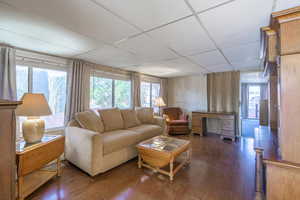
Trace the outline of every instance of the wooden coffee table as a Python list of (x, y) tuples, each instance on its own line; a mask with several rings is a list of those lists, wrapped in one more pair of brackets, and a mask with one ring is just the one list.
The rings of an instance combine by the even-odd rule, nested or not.
[[(190, 141), (186, 140), (180, 139), (164, 136), (156, 136), (156, 137), (149, 139), (138, 144), (137, 147), (139, 153), (138, 158), (138, 168), (145, 167), (157, 171), (170, 177), (170, 180), (173, 181), (173, 178), (180, 168), (189, 163), (191, 159), (191, 148)], [(174, 163), (177, 157), (186, 151), (186, 155), (183, 161), (181, 161), (178, 165), (174, 167)], [(168, 166), (169, 164), (169, 170), (161, 169)]]

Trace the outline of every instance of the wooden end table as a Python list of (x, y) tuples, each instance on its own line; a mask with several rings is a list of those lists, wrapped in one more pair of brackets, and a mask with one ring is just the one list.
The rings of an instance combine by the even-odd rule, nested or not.
[[(180, 139), (164, 136), (158, 136), (142, 142), (137, 145), (138, 153), (139, 151), (138, 160), (138, 167), (141, 168), (142, 166), (153, 170), (169, 176), (171, 182), (173, 180), (174, 176), (178, 171), (181, 168), (186, 164), (190, 163), (191, 159), (191, 148), (190, 141), (186, 140)], [(174, 168), (174, 162), (176, 158), (186, 151), (186, 156), (184, 160)], [(169, 171), (163, 169), (165, 166), (169, 165)]]
[[(28, 144), (23, 140), (16, 142), (16, 147), (17, 177), (18, 175), (17, 184), (18, 200), (22, 200), (49, 180), (55, 176), (60, 176), (60, 157), (64, 151), (64, 136), (58, 135), (45, 135), (40, 142), (33, 144)], [(56, 160), (56, 168), (54, 169), (43, 168), (52, 161)]]

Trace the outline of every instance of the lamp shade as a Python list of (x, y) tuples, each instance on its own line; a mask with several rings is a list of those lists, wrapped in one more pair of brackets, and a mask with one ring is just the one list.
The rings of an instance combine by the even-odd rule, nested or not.
[(154, 104), (155, 106), (159, 107), (166, 106), (166, 105), (163, 99), (161, 98), (163, 97), (159, 97), (155, 99)]
[(47, 101), (44, 95), (42, 94), (25, 93), (21, 99), (22, 102), (23, 100), (23, 104), (16, 108), (16, 115), (21, 116), (33, 117), (36, 116), (42, 116), (51, 115), (52, 113)]

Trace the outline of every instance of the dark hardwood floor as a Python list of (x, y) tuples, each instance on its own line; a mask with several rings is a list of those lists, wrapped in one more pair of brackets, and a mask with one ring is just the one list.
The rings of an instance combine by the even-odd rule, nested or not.
[(64, 199), (77, 200), (100, 200), (104, 199), (127, 200), (193, 200), (252, 200), (254, 196), (255, 162), (255, 154), (253, 150), (253, 139), (249, 138), (244, 138), (235, 143), (220, 140), (216, 135), (210, 134), (205, 137), (199, 137), (198, 135), (184, 136), (179, 137), (191, 140), (193, 150), (192, 161), (190, 165), (180, 170), (176, 175), (172, 184), (167, 177), (146, 169), (137, 169), (136, 159), (130, 161), (105, 173), (92, 178), (68, 162), (64, 162), (63, 172), (61, 178), (54, 178), (26, 199), (39, 200), (60, 200)]

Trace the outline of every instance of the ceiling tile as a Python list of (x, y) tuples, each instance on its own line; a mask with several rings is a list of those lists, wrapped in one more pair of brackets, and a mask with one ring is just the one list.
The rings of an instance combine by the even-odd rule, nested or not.
[(49, 1), (43, 0), (28, 0), (24, 1), (16, 0), (2, 0), (26, 12), (35, 14), (46, 18), (71, 30), (79, 33), (83, 35), (88, 36), (95, 39), (107, 42), (113, 42), (118, 41), (131, 35), (136, 34), (138, 30), (123, 21), (98, 5), (92, 1), (72, 0), (65, 1), (61, 0), (53, 0)]
[(232, 64), (235, 70), (245, 70), (254, 69), (252, 70), (257, 69), (261, 69), (260, 63), (261, 65), (261, 60), (245, 60), (247, 61), (239, 62), (232, 62)]
[(167, 45), (182, 55), (189, 55), (215, 49), (215, 47), (213, 43), (206, 34), (205, 32), (197, 21), (195, 17), (189, 17), (189, 18), (176, 22), (155, 30), (147, 33), (152, 37), (163, 44)]
[(298, 6), (300, 6), (300, 1), (298, 0), (277, 0), (276, 3), (274, 12), (275, 11), (279, 11), (287, 9)]
[(217, 50), (213, 51), (212, 51), (199, 54), (191, 56), (187, 56), (191, 59), (200, 65), (205, 67), (210, 66), (218, 65), (223, 64), (227, 64), (227, 62), (223, 55)]
[[(49, 20), (43, 19), (35, 15), (28, 13), (24, 13), (12, 7), (7, 5), (0, 2), (0, 29), (10, 32), (25, 36), (30, 37), (30, 41), (37, 40), (46, 42), (55, 46), (63, 47), (72, 51), (84, 52), (95, 48), (104, 44), (89, 38), (76, 33), (64, 28), (64, 27), (51, 22)], [(24, 48), (23, 46), (19, 46), (20, 48)]]
[(212, 8), (221, 4), (223, 4), (227, 2), (231, 2), (233, 0), (188, 0), (188, 1), (196, 12), (200, 12), (206, 10), (210, 8)]
[(192, 63), (188, 60), (183, 58), (178, 58), (180, 59), (175, 59), (167, 61), (161, 62), (157, 62), (146, 64), (140, 66), (130, 67), (126, 68), (126, 69), (135, 71), (139, 71), (139, 72), (153, 75), (157, 76), (166, 77), (182, 76), (184, 75), (199, 74), (206, 73), (207, 71), (199, 66)]
[(142, 29), (147, 30), (157, 26), (159, 26), (182, 17), (192, 14), (191, 12), (183, 0), (178, 1), (170, 0), (125, 0), (127, 1), (121, 0), (95, 0), (109, 9)]
[(260, 41), (260, 28), (269, 24), (270, 15), (272, 11), (273, 0), (237, 0), (223, 6), (210, 10), (210, 11), (199, 14), (199, 16), (204, 25), (215, 40), (219, 46), (223, 47), (228, 46), (232, 46), (244, 44), (251, 42)]
[(76, 57), (79, 58), (83, 59), (99, 64), (115, 67), (121, 67), (135, 65), (141, 64), (138, 58), (132, 54), (112, 46), (110, 46), (106, 45), (98, 49), (82, 54)]
[(219, 72), (232, 71), (234, 70), (233, 66), (226, 64), (220, 64), (222, 65), (217, 65), (208, 67), (208, 70), (211, 72)]
[(244, 62), (248, 60), (254, 60), (259, 59), (260, 45), (259, 41), (254, 43), (252, 43), (245, 45), (237, 46), (229, 48), (226, 48), (222, 49), (222, 50), (224, 54), (230, 62)]
[(140, 35), (140, 36), (133, 38), (129, 39), (118, 44), (118, 48), (119, 46), (120, 48), (136, 54), (145, 62), (172, 59), (178, 57), (177, 55), (167, 48), (158, 43), (146, 35)]
[(80, 52), (76, 50), (63, 47), (54, 45), (51, 44), (43, 41), (38, 40), (11, 32), (4, 30), (0, 29), (0, 43), (3, 43), (18, 47), (22, 47), (22, 48), (34, 51), (50, 54), (62, 56), (66, 56), (66, 57), (75, 55), (79, 53), (81, 53)]

